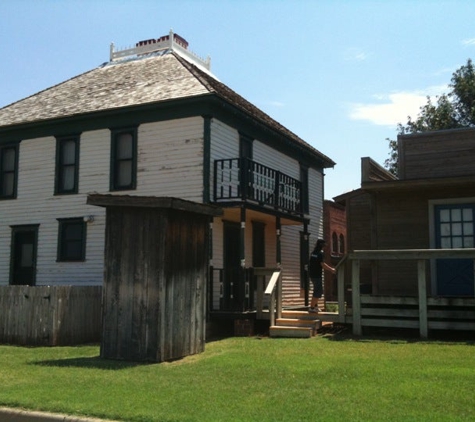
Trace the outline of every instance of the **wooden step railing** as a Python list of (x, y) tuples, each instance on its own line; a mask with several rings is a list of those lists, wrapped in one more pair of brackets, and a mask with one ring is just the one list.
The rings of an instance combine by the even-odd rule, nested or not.
[(263, 294), (270, 298), (269, 303), (269, 311), (270, 325), (273, 326), (275, 325), (275, 320), (281, 318), (282, 312), (282, 278), (280, 270), (273, 271), (272, 275)]

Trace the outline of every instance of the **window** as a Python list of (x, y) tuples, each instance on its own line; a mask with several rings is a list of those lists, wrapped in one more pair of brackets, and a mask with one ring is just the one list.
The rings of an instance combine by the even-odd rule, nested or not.
[(0, 199), (11, 199), (16, 198), (17, 181), (18, 173), (18, 145), (8, 145), (4, 146), (0, 146)]
[(240, 132), (239, 144), (240, 152), (240, 157), (243, 158), (247, 158), (251, 160), (253, 159), (253, 139), (248, 136), (241, 133)]
[(86, 231), (86, 222), (84, 222), (83, 218), (72, 218), (70, 219), (58, 219), (59, 224), (58, 247), (58, 254), (57, 261), (85, 261)]
[(345, 252), (345, 240), (343, 234), (340, 234), (339, 237), (339, 250), (340, 254), (344, 254)]
[(337, 254), (338, 252), (338, 238), (336, 233), (334, 231), (332, 234), (332, 254)]
[(128, 190), (136, 188), (137, 144), (137, 131), (135, 127), (134, 129), (112, 131), (111, 160), (111, 177), (110, 190)]
[(444, 248), (473, 248), (475, 245), (474, 238), (475, 240), (475, 206), (471, 204), (463, 204), (459, 205), (456, 204), (452, 205), (441, 205), (436, 208), (437, 228), (436, 226), (438, 243), (437, 247)]
[(75, 136), (73, 137), (61, 138), (57, 138), (56, 157), (56, 166), (55, 189), (55, 194), (72, 194), (78, 192), (79, 148), (79, 137)]

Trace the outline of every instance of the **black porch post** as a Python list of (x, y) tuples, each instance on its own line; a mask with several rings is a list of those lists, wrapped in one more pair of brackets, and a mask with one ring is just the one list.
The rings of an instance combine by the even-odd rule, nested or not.
[(209, 263), (208, 286), (208, 304), (207, 321), (209, 318), (209, 312), (213, 310), (213, 296), (214, 274), (213, 249), (213, 220), (211, 220), (209, 224)]
[(246, 275), (245, 249), (245, 236), (246, 214), (246, 209), (243, 205), (241, 208), (240, 220), (240, 261), (241, 265), (240, 274), (240, 286), (239, 290), (241, 309), (246, 310)]
[(308, 223), (305, 222), (304, 225), (303, 232), (301, 232), (301, 254), (300, 258), (301, 278), (301, 289), (304, 295), (304, 299), (305, 307), (309, 305), (308, 300), (309, 296), (308, 292), (309, 292), (308, 262), (309, 258), (309, 242)]
[(281, 238), (280, 240), (281, 234), (281, 219), (277, 215), (276, 220), (276, 259), (277, 267), (280, 268), (281, 266)]

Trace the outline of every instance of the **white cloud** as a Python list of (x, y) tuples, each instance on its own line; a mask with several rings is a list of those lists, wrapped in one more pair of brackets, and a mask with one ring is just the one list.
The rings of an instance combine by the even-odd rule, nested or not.
[(285, 105), (285, 103), (277, 101), (271, 101), (270, 100), (269, 105), (276, 107), (284, 107)]
[(345, 60), (348, 61), (355, 61), (359, 62), (364, 61), (369, 57), (369, 54), (359, 49), (355, 48), (350, 48), (345, 51), (344, 56)]
[(408, 116), (415, 118), (419, 113), (420, 107), (426, 104), (428, 95), (432, 97), (446, 92), (446, 86), (433, 86), (423, 91), (405, 92), (399, 92), (383, 95), (379, 94), (374, 96), (378, 102), (372, 103), (356, 103), (350, 105), (349, 117), (353, 120), (364, 120), (376, 125), (395, 127), (398, 123), (406, 124)]
[(466, 39), (462, 41), (462, 44), (467, 46), (471, 46), (474, 45), (475, 47), (475, 38), (470, 38), (472, 39)]

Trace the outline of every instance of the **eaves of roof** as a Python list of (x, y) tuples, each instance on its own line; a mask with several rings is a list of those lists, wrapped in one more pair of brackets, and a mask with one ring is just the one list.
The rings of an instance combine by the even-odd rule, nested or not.
[(211, 91), (224, 100), (237, 108), (251, 119), (256, 119), (273, 131), (294, 143), (308, 153), (317, 157), (322, 163), (324, 168), (333, 167), (336, 163), (327, 156), (316, 149), (285, 127), (241, 96), (227, 86), (176, 54), (177, 58), (206, 88)]

